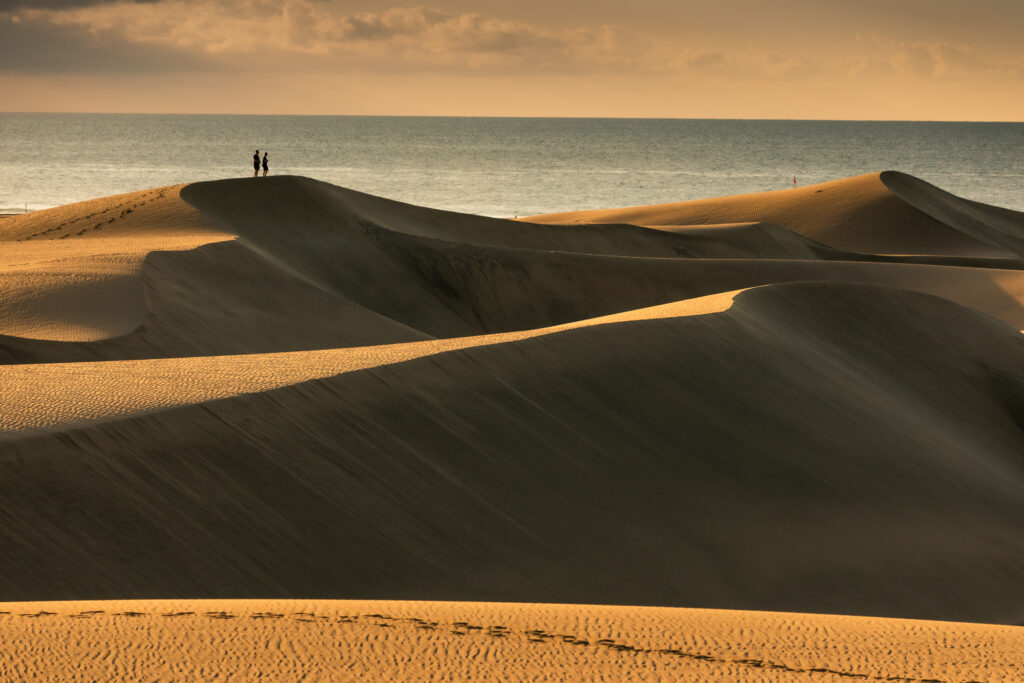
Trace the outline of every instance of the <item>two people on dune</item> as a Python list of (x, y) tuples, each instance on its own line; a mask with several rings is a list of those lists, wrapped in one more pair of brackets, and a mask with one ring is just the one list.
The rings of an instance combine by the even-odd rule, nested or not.
[[(258, 148), (254, 154), (253, 158), (254, 176), (255, 177), (259, 176), (261, 162)], [(265, 152), (262, 158), (262, 164), (263, 176), (267, 175), (269, 168), (268, 157), (268, 153)]]

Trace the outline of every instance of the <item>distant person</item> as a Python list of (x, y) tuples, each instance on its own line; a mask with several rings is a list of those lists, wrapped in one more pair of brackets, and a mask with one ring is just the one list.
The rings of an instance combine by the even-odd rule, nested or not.
[(269, 169), (268, 158), (268, 153), (265, 152), (263, 156), (262, 161), (263, 176), (265, 177), (267, 174)]
[(254, 177), (256, 177), (259, 175), (260, 165), (260, 161), (259, 150), (257, 149), (253, 157)]

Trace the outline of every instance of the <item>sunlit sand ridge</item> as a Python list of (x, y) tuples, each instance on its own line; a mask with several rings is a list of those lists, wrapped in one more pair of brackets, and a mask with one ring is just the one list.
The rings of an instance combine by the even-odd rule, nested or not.
[(634, 680), (769, 681), (844, 680), (921, 682), (1019, 679), (1024, 676), (1024, 643), (1017, 628), (991, 625), (818, 615), (663, 608), (524, 604), (301, 600), (117, 601), (0, 604), (0, 628), (7, 656), (0, 661), (0, 676), (24, 681), (49, 677), (67, 681), (192, 679), (199, 671), (204, 680), (303, 679), (360, 680)]
[[(716, 679), (1006, 680), (1019, 678), (1024, 620), (1024, 431), (1024, 214), (967, 202), (904, 174), (885, 172), (783, 192), (507, 221), (414, 207), (297, 177), (228, 180), (149, 190), (0, 220), (0, 451), (3, 465), (0, 600), (98, 600), (92, 603), (10, 603), (0, 607), (7, 677), (156, 678), (196, 674), (429, 677), (618, 678), (627, 675)], [(671, 609), (679, 606), (868, 615), (872, 618)]]

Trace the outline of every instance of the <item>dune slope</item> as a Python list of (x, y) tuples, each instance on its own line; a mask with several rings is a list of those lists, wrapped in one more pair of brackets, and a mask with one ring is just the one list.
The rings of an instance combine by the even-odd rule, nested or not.
[[(1016, 531), (1024, 517), (1020, 417), (1022, 341), (1017, 332), (944, 300), (895, 290), (847, 285), (789, 284), (742, 292), (727, 310), (694, 316), (625, 320), (433, 355), (283, 388), (5, 443), (7, 519), (1, 534), (9, 554), (0, 577), (0, 591), (27, 599), (89, 597), (320, 596), (567, 601), (720, 606), (1019, 622), (1024, 545)], [(940, 318), (948, 327), (939, 336), (932, 325)]]
[(984, 241), (1001, 246), (1008, 251), (1018, 255), (1024, 254), (1024, 213), (987, 205), (957, 197), (910, 175), (888, 171), (880, 174), (880, 180), (894, 195), (934, 219)]

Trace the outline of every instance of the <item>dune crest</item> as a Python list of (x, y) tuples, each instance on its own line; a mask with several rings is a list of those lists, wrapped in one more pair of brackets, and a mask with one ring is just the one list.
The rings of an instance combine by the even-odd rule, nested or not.
[[(703, 225), (711, 223), (732, 223), (756, 220), (777, 224), (807, 238), (838, 249), (862, 253), (957, 255), (972, 256), (1006, 256), (1005, 243), (989, 230), (976, 229), (966, 221), (947, 220), (957, 215), (957, 208), (971, 204), (905, 174), (887, 171), (791, 189), (651, 206), (561, 213), (530, 217), (524, 220), (549, 224), (571, 224), (617, 222), (644, 225)], [(924, 211), (922, 207), (940, 201), (949, 208), (935, 217)], [(1020, 226), (1021, 217), (1007, 217), (1006, 222)], [(1006, 211), (990, 207), (992, 213)]]
[(1000, 246), (1009, 252), (1019, 255), (1024, 254), (1024, 213), (962, 199), (910, 175), (892, 171), (880, 173), (880, 180), (893, 194), (932, 218), (983, 241)]
[[(728, 310), (738, 292), (728, 292), (552, 327), (526, 331), (395, 344), (310, 351), (118, 361), (97, 364), (89, 362), (26, 364), (8, 367), (5, 403), (0, 409), (0, 440), (88, 425), (223, 398), (260, 392), (318, 379), (462, 349), (508, 343), (584, 327), (707, 314)], [(63, 400), (53, 401), (53, 396), (59, 393)]]

